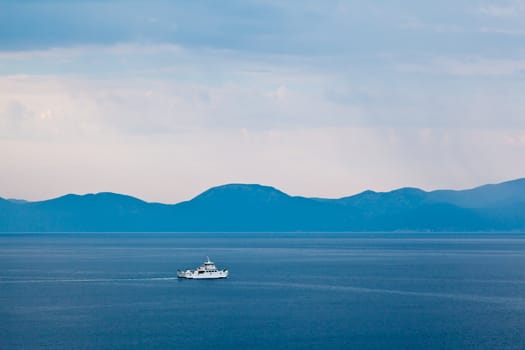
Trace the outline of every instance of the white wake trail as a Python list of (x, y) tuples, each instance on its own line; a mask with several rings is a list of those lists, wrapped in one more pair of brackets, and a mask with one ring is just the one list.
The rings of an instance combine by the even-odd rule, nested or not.
[(0, 278), (0, 284), (20, 284), (29, 283), (27, 284), (36, 283), (88, 283), (107, 282), (146, 281), (162, 281), (177, 280), (177, 277), (130, 277), (128, 278), (92, 278), (70, 279), (36, 279), (2, 280)]

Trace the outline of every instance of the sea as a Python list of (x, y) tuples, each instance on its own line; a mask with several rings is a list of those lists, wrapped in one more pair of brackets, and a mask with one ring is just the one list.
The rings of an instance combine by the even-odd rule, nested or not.
[[(493, 233), (131, 233), (85, 233), (57, 234), (26, 233), (22, 234), (0, 234), (0, 349), (288, 349), (525, 349), (525, 234)], [(195, 268), (204, 262), (208, 256), (221, 268), (228, 268), (231, 276), (223, 280), (180, 280), (175, 277), (177, 269)]]

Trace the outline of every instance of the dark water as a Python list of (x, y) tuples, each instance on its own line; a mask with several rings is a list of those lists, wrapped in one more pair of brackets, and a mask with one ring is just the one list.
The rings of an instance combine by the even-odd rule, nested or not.
[[(131, 234), (27, 235), (0, 235), (0, 349), (360, 349), (525, 349), (525, 235), (439, 235), (431, 234), (377, 235), (309, 234), (305, 235), (249, 234), (237, 235)], [(177, 268), (198, 266), (208, 255), (220, 266), (230, 268), (231, 279), (212, 281), (178, 280), (174, 278)]]

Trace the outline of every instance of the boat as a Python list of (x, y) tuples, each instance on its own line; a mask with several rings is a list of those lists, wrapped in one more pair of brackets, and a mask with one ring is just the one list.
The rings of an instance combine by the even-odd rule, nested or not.
[(219, 270), (211, 260), (208, 256), (206, 261), (200, 266), (194, 270), (189, 269), (185, 270), (177, 270), (177, 277), (183, 279), (220, 279), (228, 277), (228, 270), (226, 269)]

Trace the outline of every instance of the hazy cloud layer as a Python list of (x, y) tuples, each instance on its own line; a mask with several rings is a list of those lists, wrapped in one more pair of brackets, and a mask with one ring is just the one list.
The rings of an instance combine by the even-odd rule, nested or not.
[(258, 182), (277, 186), (294, 194), (338, 197), (367, 189), (385, 190), (404, 185), (458, 188), (524, 176), (522, 155), (525, 150), (525, 45), (524, 1), (464, 1), (431, 4), (357, 1), (300, 2), (248, 1), (231, 2), (53, 1), (0, 1), (0, 149), (2, 196), (40, 199), (69, 192), (119, 191), (152, 200), (171, 202), (187, 199), (210, 186), (228, 182)]

